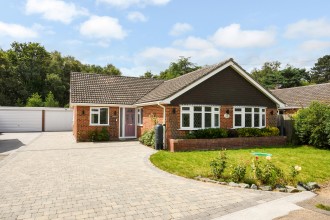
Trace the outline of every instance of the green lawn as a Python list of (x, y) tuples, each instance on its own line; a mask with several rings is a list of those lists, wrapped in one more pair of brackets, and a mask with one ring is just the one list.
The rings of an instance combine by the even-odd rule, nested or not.
[[(249, 164), (253, 157), (252, 157), (251, 152), (263, 152), (270, 153), (273, 155), (271, 160), (275, 165), (279, 167), (287, 174), (289, 173), (289, 169), (291, 165), (298, 165), (302, 167), (302, 169), (297, 179), (306, 182), (311, 181), (315, 181), (319, 183), (325, 182), (330, 180), (330, 150), (323, 150), (308, 146), (285, 146), (283, 147), (251, 148), (247, 149), (231, 150), (227, 150), (228, 162), (228, 166), (235, 164), (241, 161), (243, 161)], [(190, 178), (193, 178), (197, 176), (212, 177), (210, 166), (210, 161), (219, 155), (219, 151), (207, 151), (179, 152), (173, 153), (166, 151), (160, 151), (150, 157), (151, 162), (156, 166), (161, 169), (174, 174)], [(259, 159), (265, 159), (264, 157)]]

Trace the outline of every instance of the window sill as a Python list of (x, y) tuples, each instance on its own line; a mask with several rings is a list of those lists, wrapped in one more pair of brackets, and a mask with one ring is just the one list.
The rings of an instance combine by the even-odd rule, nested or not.
[[(180, 131), (180, 130), (185, 131), (201, 130), (204, 129), (210, 129), (208, 128), (179, 128), (181, 129), (176, 129)], [(212, 128), (221, 128), (219, 127), (209, 127)]]
[(109, 126), (109, 124), (91, 124), (88, 126)]
[(137, 124), (137, 126), (142, 127), (143, 127), (143, 124)]

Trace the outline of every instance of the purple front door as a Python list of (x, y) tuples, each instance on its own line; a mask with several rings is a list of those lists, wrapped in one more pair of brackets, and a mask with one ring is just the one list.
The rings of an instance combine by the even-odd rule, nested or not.
[(135, 109), (133, 108), (125, 108), (125, 136), (128, 137), (135, 137), (135, 132), (136, 128), (135, 123)]

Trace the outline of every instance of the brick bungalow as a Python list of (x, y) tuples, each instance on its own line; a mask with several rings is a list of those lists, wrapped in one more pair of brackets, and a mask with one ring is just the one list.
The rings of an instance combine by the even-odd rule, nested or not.
[(73, 133), (77, 141), (87, 141), (89, 131), (106, 127), (112, 140), (135, 138), (154, 127), (155, 123), (165, 124), (165, 144), (168, 144), (169, 139), (183, 137), (188, 131), (206, 128), (231, 128), (276, 126), (277, 107), (284, 107), (283, 103), (271, 93), (251, 78), (247, 72), (232, 59), (200, 69), (171, 80), (164, 80), (130, 77), (101, 75), (97, 74), (71, 73), (71, 83), (70, 104), (74, 111), (74, 118)]

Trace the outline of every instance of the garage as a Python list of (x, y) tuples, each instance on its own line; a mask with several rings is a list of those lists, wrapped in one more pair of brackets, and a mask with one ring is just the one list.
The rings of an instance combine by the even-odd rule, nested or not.
[(29, 132), (52, 131), (68, 131), (72, 130), (72, 120), (73, 114), (72, 109), (60, 108), (25, 107), (24, 107), (0, 107), (0, 132)]
[(73, 118), (73, 114), (72, 110), (68, 109), (67, 110), (63, 109), (51, 110), (53, 109), (47, 109), (49, 110), (45, 110), (45, 131), (71, 131), (72, 129)]

